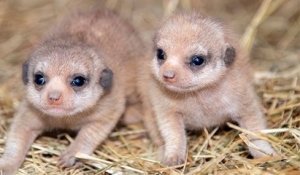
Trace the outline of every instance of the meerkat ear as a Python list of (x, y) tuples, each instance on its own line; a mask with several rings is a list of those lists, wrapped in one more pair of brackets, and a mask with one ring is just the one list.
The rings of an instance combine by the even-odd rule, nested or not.
[(228, 44), (227, 45), (224, 56), (224, 60), (225, 64), (227, 67), (233, 64), (234, 60), (235, 60), (236, 54), (235, 48)]
[(28, 75), (29, 65), (28, 61), (25, 61), (22, 66), (22, 79), (24, 84), (26, 85), (28, 83), (29, 79)]
[(111, 89), (113, 81), (113, 73), (111, 69), (107, 68), (105, 69), (101, 72), (100, 79), (100, 85), (104, 88), (102, 89), (107, 90)]

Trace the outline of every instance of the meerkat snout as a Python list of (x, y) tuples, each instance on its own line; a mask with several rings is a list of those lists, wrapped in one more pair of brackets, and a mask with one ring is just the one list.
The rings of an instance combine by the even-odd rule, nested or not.
[(175, 76), (176, 78), (176, 74), (175, 71), (171, 70), (167, 70), (163, 72), (163, 77), (165, 81), (172, 82), (176, 81)]
[(171, 61), (167, 61), (158, 69), (160, 69), (159, 71), (164, 82), (169, 83), (175, 83), (177, 81), (178, 77), (178, 71), (177, 73), (176, 68), (179, 66), (175, 64), (177, 63), (175, 63)]
[[(180, 64), (176, 58), (174, 59), (166, 59), (166, 57), (165, 52), (161, 49), (157, 49), (156, 58), (155, 60), (157, 60), (159, 66), (158, 70), (160, 75), (159, 75), (164, 82), (169, 83), (174, 83), (177, 81), (178, 77), (178, 72), (176, 71), (180, 65)], [(156, 65), (156, 63), (153, 64)]]
[(48, 97), (47, 100), (48, 98), (48, 103), (49, 105), (58, 106), (62, 104), (63, 100), (62, 96), (62, 92), (55, 90), (53, 91), (52, 91), (48, 93)]
[[(43, 100), (46, 105), (48, 105), (52, 107), (62, 106), (64, 102), (64, 99), (66, 88), (63, 81), (58, 77), (55, 77), (50, 80), (47, 87), (45, 87), (45, 97), (41, 99)], [(38, 84), (39, 82), (37, 81), (42, 81), (41, 79), (35, 80), (36, 86), (40, 85), (41, 86), (46, 84), (46, 80), (43, 81), (45, 81), (44, 84)]]

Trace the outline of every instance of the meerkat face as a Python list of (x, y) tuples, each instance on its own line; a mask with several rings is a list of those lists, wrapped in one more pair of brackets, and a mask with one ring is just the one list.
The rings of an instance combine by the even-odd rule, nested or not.
[(76, 47), (65, 48), (60, 46), (55, 46), (51, 47), (44, 47), (37, 50), (23, 66), (23, 79), (27, 89), (27, 98), (29, 102), (39, 110), (48, 115), (58, 117), (71, 116), (84, 111), (94, 106), (102, 95), (111, 87), (112, 79), (112, 73), (110, 69), (106, 68), (99, 57), (99, 55), (90, 48)]
[(182, 92), (192, 91), (212, 85), (221, 79), (234, 61), (235, 55), (235, 49), (226, 42), (221, 26), (208, 19), (203, 19), (197, 16), (192, 16), (176, 16), (167, 21), (156, 34), (154, 41), (155, 47), (155, 55), (152, 64), (152, 72), (155, 78), (167, 88), (173, 91)]

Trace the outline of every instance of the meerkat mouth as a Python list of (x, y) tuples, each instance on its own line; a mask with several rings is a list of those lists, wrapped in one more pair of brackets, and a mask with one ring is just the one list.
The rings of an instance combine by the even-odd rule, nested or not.
[(43, 112), (50, 115), (57, 116), (63, 116), (70, 115), (74, 112), (74, 108), (70, 108), (56, 107), (45, 107), (47, 108), (43, 108)]
[(197, 87), (196, 85), (182, 86), (180, 86), (172, 84), (164, 83), (164, 86), (168, 89), (172, 91), (181, 92), (186, 92), (193, 91), (198, 88), (195, 87)]
[[(191, 84), (186, 86), (184, 85), (180, 85), (172, 83), (169, 83), (163, 80), (164, 79), (157, 78), (157, 80), (162, 86), (171, 91), (178, 92), (190, 92), (196, 90), (197, 90), (197, 85), (193, 84), (191, 86)], [(187, 83), (182, 83), (185, 84), (189, 84)]]

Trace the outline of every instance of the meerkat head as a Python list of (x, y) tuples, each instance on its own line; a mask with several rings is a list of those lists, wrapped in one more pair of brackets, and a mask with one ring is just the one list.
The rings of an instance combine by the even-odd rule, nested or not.
[(222, 25), (212, 20), (212, 19), (195, 14), (179, 14), (169, 18), (161, 27), (156, 34), (154, 39), (155, 51), (155, 55), (152, 64), (152, 72), (155, 78), (163, 84), (168, 89), (173, 91), (182, 92), (192, 91), (212, 85), (220, 80), (225, 75), (227, 70), (231, 67), (235, 59), (235, 49), (226, 39), (226, 35)]
[(47, 115), (57, 117), (70, 116), (85, 111), (94, 106), (104, 93), (110, 89), (112, 85), (112, 78), (113, 74), (111, 70), (105, 66), (99, 57), (103, 56), (90, 47), (82, 45), (62, 44), (57, 43), (47, 43), (38, 48), (23, 65), (23, 79), (27, 92), (27, 100), (36, 108)]

